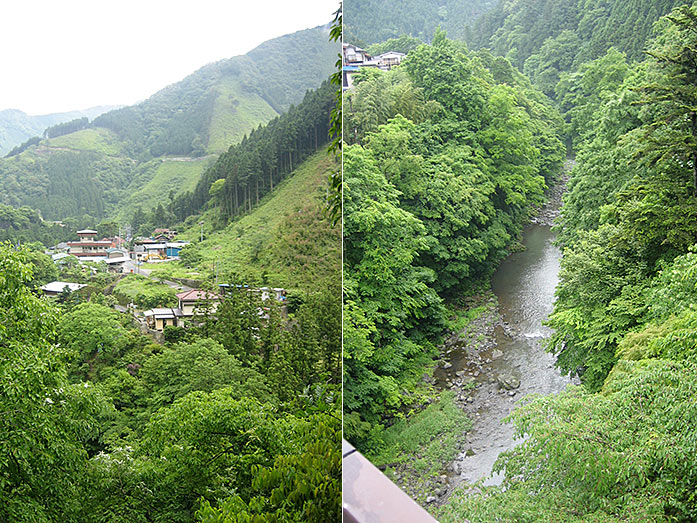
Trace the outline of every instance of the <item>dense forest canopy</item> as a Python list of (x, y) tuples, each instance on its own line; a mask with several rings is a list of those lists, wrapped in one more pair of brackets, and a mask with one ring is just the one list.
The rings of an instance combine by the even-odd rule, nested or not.
[(559, 175), (565, 151), (560, 140), (561, 120), (557, 112), (508, 61), (485, 52), (473, 53), (438, 31), (432, 45), (420, 45), (400, 67), (388, 72), (367, 71), (357, 76), (355, 88), (346, 92), (344, 100), (344, 281), (345, 288), (344, 333), (344, 429), (346, 437), (364, 451), (374, 451), (381, 446), (381, 431), (404, 407), (414, 403), (417, 384), (434, 355), (434, 348), (445, 321), (444, 299), (459, 294), (490, 275), (519, 234), (533, 206), (542, 202), (545, 188)]
[(407, 35), (419, 38), (423, 41), (429, 41), (439, 26), (452, 38), (461, 39), (466, 35), (468, 26), (483, 13), (497, 5), (495, 0), (400, 0), (396, 1), (380, 0), (354, 0), (345, 4), (344, 41), (362, 46), (379, 43), (389, 39)]
[(89, 277), (84, 292), (51, 300), (34, 296), (31, 289), (57, 274), (45, 274), (44, 265), (56, 271), (52, 261), (40, 252), (0, 245), (1, 282), (0, 370), (2, 374), (0, 460), (0, 517), (5, 521), (190, 521), (241, 517), (320, 522), (338, 519), (340, 494), (339, 408), (340, 356), (340, 296), (337, 279), (323, 282), (323, 291), (313, 293), (287, 319), (278, 305), (266, 302), (267, 319), (261, 318), (259, 298), (244, 290), (226, 293), (214, 317), (203, 310), (192, 327), (167, 329), (163, 346), (136, 330), (129, 315), (114, 311), (108, 289), (114, 278), (104, 273)]
[(643, 60), (645, 44), (651, 34), (653, 23), (676, 6), (690, 4), (689, 0), (634, 0), (630, 1), (582, 0), (502, 0), (495, 7), (484, 14), (474, 23), (466, 39), (474, 49), (485, 47), (500, 55), (506, 56), (515, 65), (522, 70), (548, 95), (555, 96), (554, 87), (562, 72), (569, 71), (590, 60), (597, 59), (612, 47), (624, 53), (630, 61)]

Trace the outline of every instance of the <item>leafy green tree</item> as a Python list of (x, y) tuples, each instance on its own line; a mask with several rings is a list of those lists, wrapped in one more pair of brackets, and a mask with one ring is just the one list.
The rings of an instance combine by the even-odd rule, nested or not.
[(340, 442), (341, 430), (340, 413), (335, 411), (310, 416), (298, 421), (295, 429), (299, 434), (299, 451), (276, 456), (272, 466), (255, 466), (252, 485), (256, 493), (247, 501), (238, 495), (222, 501), (218, 507), (213, 507), (210, 502), (204, 501), (196, 516), (203, 522), (301, 521), (316, 523), (341, 520), (341, 486), (340, 477), (341, 463)]
[[(376, 422), (385, 409), (396, 409), (409, 400), (404, 390), (413, 390), (419, 371), (431, 357), (432, 346), (419, 344), (404, 334), (419, 325), (440, 321), (440, 300), (428, 286), (434, 276), (432, 271), (413, 265), (419, 251), (428, 248), (423, 236), (423, 226), (414, 216), (398, 207), (398, 192), (385, 179), (368, 152), (358, 145), (344, 148), (344, 202), (345, 210), (344, 233), (344, 279), (346, 307), (357, 307), (356, 315), (344, 313), (344, 332), (362, 332), (344, 340), (344, 413), (358, 415), (365, 421)], [(347, 433), (347, 437), (354, 442), (360, 435)], [(354, 321), (363, 318), (359, 324)]]
[(540, 48), (538, 52), (527, 58), (523, 67), (525, 73), (542, 92), (552, 97), (555, 93), (555, 87), (559, 81), (561, 72), (571, 70), (581, 43), (577, 33), (566, 29), (554, 37), (547, 38)]
[(462, 46), (446, 38), (445, 33), (439, 30), (435, 34), (431, 45), (417, 48), (409, 54), (403, 65), (413, 80), (415, 85), (422, 89), (426, 99), (438, 102), (451, 118), (459, 120), (469, 129), (476, 129), (481, 126), (486, 100), (486, 75), (478, 62), (465, 54)]
[(254, 492), (253, 484), (255, 466), (267, 467), (273, 464), (274, 456), (281, 454), (291, 443), (293, 436), (287, 424), (277, 419), (276, 408), (269, 404), (262, 404), (251, 398), (235, 399), (237, 392), (223, 388), (210, 393), (193, 392), (176, 401), (172, 406), (161, 410), (151, 419), (142, 442), (140, 454), (156, 461), (157, 484), (161, 501), (178, 510), (164, 515), (174, 521), (191, 520), (200, 496), (211, 501), (235, 493), (247, 501)]
[(59, 269), (53, 261), (51, 257), (43, 253), (43, 248), (29, 250), (27, 254), (29, 263), (32, 265), (32, 280), (31, 285), (37, 287), (53, 281), (57, 280), (59, 276)]
[(259, 295), (247, 287), (241, 288), (230, 288), (223, 297), (216, 310), (214, 319), (205, 322), (204, 328), (209, 331), (210, 336), (217, 340), (229, 353), (245, 364), (255, 362), (262, 356), (258, 332), (261, 326), (261, 319), (259, 313), (262, 309), (262, 303)]
[(420, 45), (424, 43), (421, 39), (406, 34), (402, 34), (397, 38), (391, 38), (381, 42), (370, 45), (367, 49), (367, 52), (372, 56), (376, 56), (383, 53), (391, 51), (400, 52), (405, 54), (416, 48)]
[[(580, 65), (576, 71), (561, 73), (559, 81), (555, 88), (555, 95), (560, 104), (568, 125), (567, 134), (571, 139), (574, 146), (578, 146), (583, 138), (596, 130), (598, 123), (596, 116), (604, 104), (611, 98), (616, 96), (625, 79), (629, 73), (629, 67), (625, 55), (614, 48), (610, 48), (605, 55), (595, 60)], [(633, 123), (637, 124), (636, 110), (632, 111), (630, 104), (622, 103), (623, 108), (629, 113), (625, 117), (625, 123), (629, 126)], [(620, 95), (624, 102), (631, 101), (632, 93), (624, 88)], [(625, 127), (626, 132), (631, 127)]]
[(645, 137), (648, 143), (643, 152), (650, 153), (654, 162), (677, 155), (681, 156), (692, 169), (692, 185), (693, 195), (697, 196), (697, 109), (697, 66), (695, 60), (697, 41), (697, 9), (686, 6), (682, 6), (660, 21), (658, 34), (647, 52), (657, 69), (656, 74), (649, 79), (649, 83), (641, 86), (644, 96), (642, 103), (649, 105), (651, 114)]
[(697, 371), (692, 363), (683, 364), (667, 360), (649, 360), (640, 362), (625, 362), (614, 372), (601, 394), (591, 394), (576, 386), (556, 396), (541, 397), (518, 409), (510, 416), (518, 436), (526, 436), (525, 441), (502, 455), (495, 465), (495, 471), (505, 471), (503, 486), (489, 490), (483, 497), (460, 496), (443, 511), (441, 521), (486, 520), (498, 518), (520, 521), (689, 521), (697, 517), (695, 498), (697, 482), (692, 422), (697, 416), (694, 393), (697, 382)]
[(122, 324), (122, 316), (112, 308), (92, 302), (78, 304), (72, 311), (63, 315), (60, 319), (57, 326), (57, 338), (60, 344), (74, 355), (73, 364), (73, 373), (82, 378), (91, 377), (97, 368), (111, 363), (122, 354), (126, 346), (127, 338), (127, 330)]
[(86, 441), (94, 437), (98, 431), (96, 415), (104, 404), (92, 386), (68, 383), (65, 361), (65, 350), (50, 343), (55, 337), (57, 311), (50, 303), (31, 295), (28, 285), (32, 278), (31, 266), (27, 261), (27, 251), (16, 251), (7, 243), (0, 246), (0, 355), (0, 458), (0, 518), (6, 521), (49, 521), (78, 519), (81, 501), (80, 476), (87, 463)]
[(266, 379), (252, 368), (245, 367), (219, 344), (211, 339), (202, 339), (187, 343), (181, 343), (148, 358), (138, 373), (142, 395), (148, 403), (150, 412), (154, 412), (193, 391), (203, 391), (207, 392), (226, 387), (230, 395), (239, 399), (247, 396), (256, 398), (261, 402), (269, 402), (274, 399)]

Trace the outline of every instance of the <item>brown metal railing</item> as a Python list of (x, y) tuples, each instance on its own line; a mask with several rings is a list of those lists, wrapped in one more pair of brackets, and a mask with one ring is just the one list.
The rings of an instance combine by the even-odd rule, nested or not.
[(342, 444), (343, 466), (343, 523), (437, 523), (435, 519), (382, 473), (364, 457), (350, 444), (344, 440)]

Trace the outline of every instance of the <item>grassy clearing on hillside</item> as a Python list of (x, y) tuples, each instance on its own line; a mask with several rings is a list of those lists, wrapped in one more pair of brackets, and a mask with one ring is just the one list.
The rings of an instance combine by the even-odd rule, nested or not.
[(123, 305), (132, 302), (142, 309), (147, 309), (155, 307), (171, 307), (177, 305), (176, 290), (165, 284), (157, 282), (141, 275), (131, 274), (120, 280), (114, 289), (114, 294)]
[(151, 263), (145, 264), (141, 267), (144, 269), (151, 270), (150, 275), (155, 278), (164, 279), (185, 279), (200, 280), (202, 277), (201, 273), (194, 269), (184, 267), (180, 262), (175, 260), (164, 263)]
[(251, 213), (242, 217), (221, 230), (213, 231), (211, 225), (217, 221), (218, 209), (210, 209), (194, 222), (204, 221), (204, 242), (200, 243), (200, 225), (195, 225), (180, 234), (178, 238), (193, 241), (201, 259), (196, 268), (209, 277), (214, 274), (217, 261), (219, 274), (225, 277), (229, 275), (249, 283), (260, 283), (292, 289), (307, 289), (330, 277), (337, 277), (340, 273), (341, 232), (339, 227), (332, 228), (322, 214), (323, 209), (327, 174), (331, 166), (331, 161), (324, 150), (312, 156), (297, 169), (294, 174), (279, 185), (272, 194), (266, 196)]
[(138, 205), (146, 212), (160, 204), (166, 207), (169, 203), (169, 197), (170, 191), (174, 190), (176, 195), (193, 189), (204, 171), (214, 161), (211, 156), (189, 161), (182, 161), (170, 159), (156, 160), (152, 170), (144, 171), (144, 175), (137, 178), (130, 185), (129, 195), (123, 200), (121, 208), (117, 214), (119, 220), (130, 221)]
[(257, 94), (250, 93), (241, 88), (237, 79), (227, 78), (215, 87), (219, 93), (216, 99), (209, 127), (209, 137), (207, 150), (212, 153), (223, 153), (233, 144), (240, 142), (243, 137), (261, 124), (266, 123), (279, 114)]
[(109, 130), (102, 128), (95, 128), (91, 129), (86, 129), (51, 139), (43, 143), (47, 144), (51, 147), (72, 149), (73, 150), (97, 152), (109, 156), (117, 156), (124, 155), (123, 146), (122, 142)]

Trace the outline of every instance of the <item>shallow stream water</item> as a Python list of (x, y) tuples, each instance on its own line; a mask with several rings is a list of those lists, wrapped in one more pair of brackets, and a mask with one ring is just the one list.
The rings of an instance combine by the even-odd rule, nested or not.
[[(439, 374), (450, 383), (473, 382), (477, 385), (465, 400), (465, 407), (474, 421), (474, 427), (467, 434), (463, 451), (451, 466), (449, 482), (452, 487), (486, 478), (484, 483), (488, 485), (501, 483), (501, 475), (490, 476), (494, 462), (500, 453), (516, 445), (512, 426), (500, 422), (514, 408), (517, 401), (529, 394), (553, 394), (562, 391), (572, 380), (561, 375), (554, 365), (554, 356), (544, 350), (544, 341), (552, 331), (542, 323), (552, 311), (560, 264), (561, 253), (553, 243), (554, 235), (549, 224), (532, 224), (525, 230), (523, 238), (524, 250), (512, 255), (503, 262), (493, 277), (492, 288), (498, 299), (500, 317), (493, 330), (493, 342), (485, 343), (477, 350), (457, 346), (450, 352), (449, 363), (453, 366)], [(515, 386), (510, 390), (501, 385), (500, 376), (508, 376)]]

